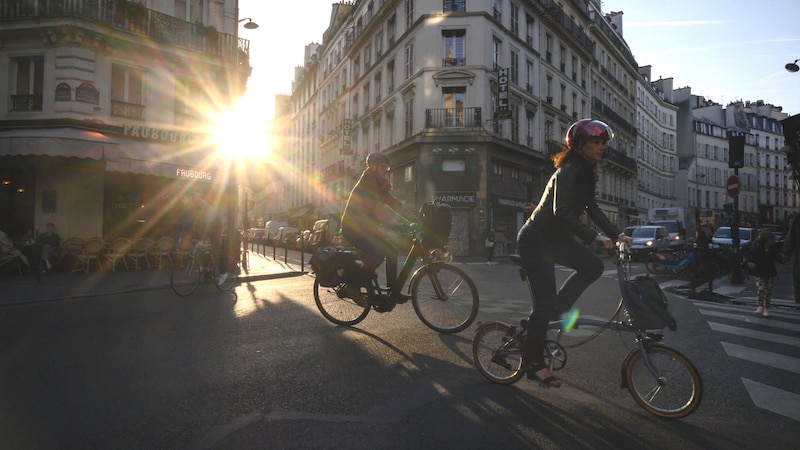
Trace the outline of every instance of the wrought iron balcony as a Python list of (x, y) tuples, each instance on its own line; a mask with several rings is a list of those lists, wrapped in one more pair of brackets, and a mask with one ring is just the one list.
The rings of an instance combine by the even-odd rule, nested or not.
[(43, 96), (41, 95), (11, 95), (11, 111), (41, 111), (43, 106)]
[(425, 127), (429, 129), (475, 128), (480, 128), (482, 125), (481, 107), (468, 107), (466, 108), (436, 108), (426, 109), (426, 123)]
[(238, 49), (240, 64), (249, 64), (249, 40), (240, 38), (235, 43), (232, 35), (218, 32), (215, 28), (198, 23), (190, 23), (145, 7), (138, 3), (128, 1), (114, 0), (28, 1), (16, 1), (0, 0), (0, 22), (18, 21), (36, 19), (37, 26), (41, 26), (51, 19), (75, 18), (98, 22), (108, 25), (115, 29), (146, 36), (154, 41), (208, 54), (235, 62)]

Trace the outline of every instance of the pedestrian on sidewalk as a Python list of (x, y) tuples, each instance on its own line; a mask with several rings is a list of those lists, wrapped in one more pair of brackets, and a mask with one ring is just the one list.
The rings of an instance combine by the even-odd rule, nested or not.
[(791, 221), (787, 235), (783, 245), (782, 252), (785, 261), (793, 257), (792, 275), (793, 279), (793, 287), (795, 302), (800, 304), (800, 214), (795, 214)]
[(493, 264), (493, 258), (496, 241), (495, 231), (493, 227), (490, 227), (485, 238), (485, 248), (487, 252), (487, 264)]
[(751, 274), (755, 277), (758, 306), (755, 313), (768, 317), (770, 304), (774, 282), (777, 272), (775, 262), (779, 257), (779, 250), (775, 244), (775, 238), (773, 233), (768, 231), (761, 231), (755, 241), (751, 250), (747, 256), (746, 265)]

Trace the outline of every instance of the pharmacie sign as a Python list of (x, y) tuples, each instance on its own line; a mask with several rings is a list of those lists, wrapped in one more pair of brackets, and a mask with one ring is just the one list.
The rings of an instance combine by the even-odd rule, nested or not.
[(452, 206), (473, 206), (476, 202), (476, 196), (474, 192), (438, 192), (434, 194), (433, 199), (436, 202), (446, 203)]

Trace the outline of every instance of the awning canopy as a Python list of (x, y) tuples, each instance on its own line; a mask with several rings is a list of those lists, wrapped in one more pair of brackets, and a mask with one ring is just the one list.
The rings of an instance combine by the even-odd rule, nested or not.
[(172, 146), (156, 142), (128, 139), (118, 139), (119, 144), (114, 158), (106, 158), (106, 170), (184, 179), (191, 179), (209, 182), (218, 182), (219, 163), (212, 160), (213, 150), (208, 148)]
[(71, 128), (31, 128), (0, 131), (0, 156), (53, 156), (70, 157), (99, 160), (114, 155), (118, 142), (98, 132)]
[(66, 127), (64, 128), (31, 128), (0, 131), (0, 156), (54, 156), (99, 160), (106, 160), (106, 171), (123, 172), (208, 182), (224, 182), (220, 176), (220, 162), (214, 159), (214, 152), (212, 148), (194, 145), (186, 146), (168, 144), (156, 141), (112, 137), (99, 132)]

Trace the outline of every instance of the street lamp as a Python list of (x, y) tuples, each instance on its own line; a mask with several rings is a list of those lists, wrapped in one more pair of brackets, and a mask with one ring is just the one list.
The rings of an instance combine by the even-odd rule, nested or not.
[(243, 25), (244, 28), (249, 29), (255, 29), (259, 27), (258, 23), (253, 22), (251, 18), (244, 18), (237, 21), (240, 23), (246, 20), (248, 21), (247, 23)]
[(798, 59), (791, 63), (787, 63), (784, 68), (789, 72), (794, 73), (800, 71), (800, 66), (797, 64), (800, 59)]

